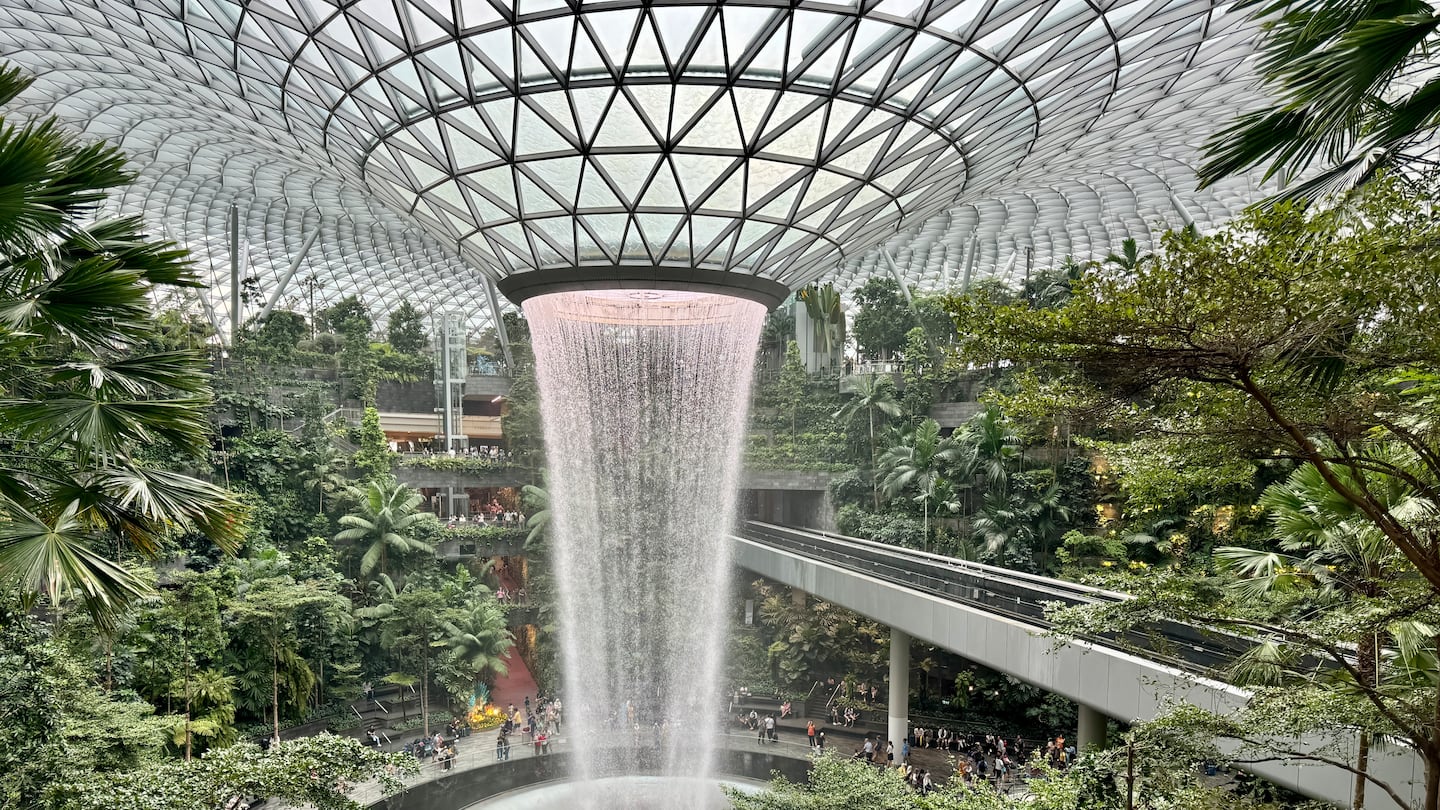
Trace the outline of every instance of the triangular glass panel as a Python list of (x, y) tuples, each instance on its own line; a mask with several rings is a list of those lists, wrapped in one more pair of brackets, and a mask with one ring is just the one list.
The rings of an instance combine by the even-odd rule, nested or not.
[(620, 254), (622, 261), (627, 259), (653, 261), (646, 247), (643, 234), (632, 219), (628, 224), (628, 227)]
[(679, 187), (668, 162), (662, 160), (658, 170), (638, 203), (638, 207), (649, 209), (677, 209), (684, 210), (686, 206)]
[(807, 162), (814, 162), (817, 158), (823, 124), (822, 110), (817, 109), (795, 126), (791, 127), (777, 138), (761, 146), (762, 152), (770, 154), (795, 157)]
[[(413, 4), (406, 4), (405, 9), (407, 18), (411, 24), (408, 37), (413, 45), (418, 46), (442, 39), (447, 39), (453, 36), (429, 17), (424, 11)], [(447, 17), (449, 13), (447, 9)]]
[(727, 5), (721, 7), (728, 57), (731, 64), (736, 63), (749, 48), (775, 14), (772, 10), (747, 6)]
[(661, 43), (670, 64), (677, 65), (692, 39), (698, 31), (701, 21), (708, 10), (708, 6), (657, 6), (651, 6), (651, 13), (659, 32)]
[(623, 88), (629, 95), (636, 109), (643, 113), (657, 132), (668, 139), (668, 119), (672, 96), (672, 84), (637, 84)]
[(622, 209), (627, 207), (611, 188), (599, 171), (587, 162), (584, 166), (578, 194), (577, 207), (583, 209), (591, 210), (598, 209)]
[(669, 73), (670, 69), (664, 57), (659, 41), (652, 24), (649, 15), (644, 15), (639, 25), (639, 34), (635, 46), (630, 52), (625, 63), (628, 71), (645, 70), (655, 70)]
[(737, 215), (743, 213), (744, 205), (743, 193), (744, 185), (744, 173), (739, 167), (744, 164), (737, 162), (730, 176), (706, 199), (701, 203), (701, 207), (714, 210), (734, 211)]
[(596, 34), (594, 42), (603, 49), (611, 64), (621, 69), (626, 63), (630, 48), (630, 43), (639, 13), (639, 8), (626, 8), (587, 13), (584, 18), (586, 22)]
[(481, 167), (493, 161), (502, 160), (501, 156), (495, 153), (464, 133), (459, 128), (447, 126), (446, 131), (453, 163), (456, 169), (462, 172), (473, 170)]
[(803, 185), (797, 182), (781, 193), (773, 200), (766, 204), (755, 216), (777, 220), (784, 222), (790, 221), (793, 207)]
[(691, 216), (690, 221), (694, 252), (697, 257), (702, 256), (714, 247), (715, 243), (728, 228), (735, 224), (736, 220), (728, 217), (703, 216)]
[(722, 24), (719, 15), (712, 15), (708, 31), (700, 40), (685, 69), (685, 73), (705, 75), (724, 75), (727, 71), (727, 66), (723, 42)]
[(576, 259), (577, 263), (596, 262), (616, 262), (619, 258), (607, 252), (601, 247), (585, 228), (576, 226), (575, 231)]
[(513, 152), (515, 148), (515, 111), (516, 101), (512, 97), (489, 102), (481, 104), (481, 111), (489, 127), (491, 135), (502, 147), (508, 148)]
[(508, 166), (504, 166), (485, 170), (467, 175), (461, 181), (467, 185), (472, 185), (481, 190), (488, 196), (510, 211), (511, 215), (518, 215), (518, 204), (515, 194), (513, 170)]
[(660, 155), (656, 154), (617, 154), (615, 155), (592, 155), (591, 162), (602, 168), (611, 181), (613, 188), (629, 206), (633, 206), (642, 192), (647, 186), (650, 176)]
[(624, 94), (620, 93), (616, 95), (593, 142), (593, 147), (623, 147), (658, 148), (657, 139), (650, 131)]
[(587, 28), (581, 25), (577, 32), (569, 69), (571, 78), (581, 79), (609, 74), (609, 70), (599, 50), (592, 41)]
[[(574, 221), (569, 217), (548, 217), (528, 221), (527, 226), (531, 229), (537, 249), (544, 242), (548, 248), (558, 254), (552, 261), (574, 263), (576, 258), (575, 254)], [(548, 258), (542, 255), (542, 259)]]
[(724, 92), (711, 87), (705, 87), (689, 84), (674, 85), (673, 109), (672, 114), (671, 133), (678, 133), (688, 126), (705, 104), (719, 92)]
[(738, 114), (743, 136), (746, 144), (753, 143), (759, 134), (764, 120), (776, 91), (767, 89), (735, 87), (731, 91)]
[(729, 97), (720, 92), (720, 98), (680, 142), (684, 146), (694, 148), (742, 149), (744, 144)]
[(735, 158), (703, 155), (676, 154), (671, 156), (681, 186), (692, 207), (702, 198), (708, 188), (731, 168), (737, 162)]
[(772, 79), (782, 78), (785, 70), (786, 51), (791, 23), (788, 18), (777, 27), (770, 38), (748, 63), (741, 67), (741, 75)]
[(664, 256), (671, 237), (674, 233), (676, 228), (685, 218), (680, 215), (640, 213), (635, 217), (647, 245), (649, 253), (657, 259)]
[(554, 74), (549, 67), (533, 49), (524, 37), (517, 37), (520, 61), (520, 72), (519, 79), (522, 84), (548, 84), (557, 82), (558, 78)]
[(526, 103), (519, 105), (519, 113), (516, 132), (516, 155), (574, 151), (576, 147), (572, 145), (556, 130)]
[(593, 140), (596, 128), (602, 117), (611, 97), (615, 92), (611, 87), (581, 87), (571, 89), (568, 93), (573, 105), (581, 139), (587, 142)]
[(748, 160), (748, 183), (746, 195), (746, 206), (751, 209), (777, 188), (794, 179), (803, 169), (795, 164), (758, 159)]
[(580, 183), (583, 159), (577, 156), (525, 162), (521, 165), (549, 187), (567, 207), (575, 204)]

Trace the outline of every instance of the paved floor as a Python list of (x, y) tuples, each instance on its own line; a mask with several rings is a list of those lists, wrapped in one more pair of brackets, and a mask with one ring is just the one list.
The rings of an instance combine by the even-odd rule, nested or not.
[(498, 678), (492, 690), (491, 702), (503, 708), (513, 703), (516, 707), (523, 707), (525, 697), (529, 695), (534, 700), (538, 694), (538, 688), (527, 666), (512, 647), (505, 660), (508, 669), (507, 674)]

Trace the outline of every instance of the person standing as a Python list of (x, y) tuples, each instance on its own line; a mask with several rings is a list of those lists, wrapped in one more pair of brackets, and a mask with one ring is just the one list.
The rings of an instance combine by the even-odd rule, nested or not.
[(816, 737), (816, 745), (817, 751), (823, 753), (825, 746), (825, 733), (824, 729), (818, 729)]
[(766, 716), (765, 725), (765, 735), (769, 742), (778, 742), (778, 738), (776, 730), (776, 720), (773, 714)]
[(893, 741), (887, 741), (885, 749), (885, 766), (888, 768), (894, 766), (894, 748)]
[(810, 748), (814, 748), (816, 744), (816, 735), (817, 731), (814, 722), (810, 721), (807, 725), (807, 739)]

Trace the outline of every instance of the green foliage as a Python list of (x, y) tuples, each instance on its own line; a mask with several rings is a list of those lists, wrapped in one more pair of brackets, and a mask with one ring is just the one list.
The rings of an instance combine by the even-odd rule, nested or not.
[(363, 413), (359, 431), (359, 448), (354, 455), (353, 462), (367, 479), (377, 479), (388, 475), (394, 462), (395, 454), (391, 451), (381, 424), (378, 410), (372, 406), (367, 406)]
[(0, 770), (6, 777), (0, 784), (0, 808), (22, 810), (45, 805), (48, 791), (80, 774), (136, 768), (156, 760), (166, 741), (171, 718), (153, 716), (153, 707), (122, 693), (106, 693), (95, 687), (85, 665), (51, 637), (49, 630), (27, 615), (8, 599), (0, 605), (0, 717)]
[[(16, 125), (0, 123), (0, 317), (0, 571), (0, 585), (20, 589), (31, 603), (43, 597), (57, 610), (73, 597), (103, 626), (112, 625), (126, 604), (148, 593), (147, 585), (118, 560), (132, 554), (153, 558), (179, 533), (192, 529), (207, 535), (221, 548), (232, 552), (240, 541), (242, 509), (228, 493), (204, 481), (145, 464), (136, 458), (136, 448), (162, 444), (193, 460), (208, 451), (210, 389), (203, 356), (191, 350), (156, 351), (167, 338), (150, 314), (150, 301), (168, 289), (199, 285), (182, 250), (147, 237), (138, 218), (91, 221), (95, 206), (128, 180), (122, 154), (104, 143), (85, 143), (62, 130), (53, 117)], [(0, 106), (8, 105), (28, 82), (17, 70), (0, 70)]]
[(1440, 17), (1427, 4), (1361, 2), (1350, 0), (1295, 5), (1254, 0), (1255, 14), (1268, 20), (1262, 46), (1261, 70), (1272, 105), (1241, 115), (1234, 123), (1211, 136), (1207, 144), (1210, 159), (1199, 172), (1204, 185), (1267, 163), (1266, 178), (1306, 176), (1305, 180), (1277, 196), (1281, 199), (1318, 199), (1372, 181), (1387, 170), (1427, 170), (1426, 144), (1436, 131), (1438, 81), (1432, 77), (1414, 78), (1440, 43)]
[[(1088, 274), (1076, 282), (1073, 296), (1058, 308), (1034, 309), (1024, 303), (1000, 303), (977, 296), (951, 299), (952, 315), (967, 328), (961, 339), (962, 355), (973, 362), (1059, 363), (1076, 415), (1103, 416), (1107, 428), (1130, 435), (1176, 437), (1169, 449), (1180, 453), (1193, 445), (1199, 456), (1177, 459), (1176, 467), (1198, 466), (1215, 457), (1263, 459), (1282, 453), (1309, 463), (1393, 543), (1434, 587), (1440, 589), (1440, 536), (1394, 513), (1378, 494), (1341, 483), (1343, 469), (1440, 481), (1433, 451), (1440, 443), (1432, 430), (1433, 400), (1405, 397), (1394, 381), (1407, 372), (1429, 373), (1440, 350), (1440, 316), (1432, 292), (1440, 287), (1440, 224), (1429, 211), (1429, 194), (1382, 182), (1332, 208), (1308, 211), (1288, 205), (1246, 214), (1221, 231), (1203, 237), (1189, 231), (1168, 235), (1161, 255), (1129, 274)], [(1405, 446), (1403, 465), (1385, 446), (1398, 443)]]
[(839, 294), (831, 283), (823, 284), (812, 284), (799, 291), (796, 295), (798, 300), (805, 304), (807, 314), (812, 324), (814, 343), (820, 353), (828, 355), (842, 347), (845, 342), (845, 319), (843, 305)]
[(914, 314), (907, 305), (897, 282), (893, 279), (882, 277), (872, 277), (852, 294), (858, 308), (853, 320), (853, 332), (861, 352), (872, 357), (887, 357), (903, 348), (908, 331), (917, 325)]
[(252, 358), (262, 363), (284, 364), (294, 361), (298, 344), (308, 335), (308, 326), (304, 317), (298, 313), (286, 310), (275, 310), (263, 319), (250, 322), (237, 341), (237, 351), (243, 358)]
[(510, 464), (509, 458), (503, 459), (496, 459), (483, 456), (413, 455), (406, 455), (399, 458), (398, 467), (405, 467), (476, 473), (492, 472), (507, 469)]
[(356, 740), (327, 734), (290, 741), (263, 750), (249, 742), (214, 751), (197, 760), (152, 766), (140, 771), (90, 775), (56, 787), (51, 805), (59, 810), (211, 810), (224, 806), (233, 798), (265, 797), (273, 801), (325, 810), (358, 810), (362, 806), (346, 795), (351, 786), (378, 779), (387, 795), (403, 788), (399, 776), (418, 773), (419, 765), (412, 756), (382, 753), (362, 745)]
[(392, 554), (402, 557), (416, 553), (434, 554), (433, 546), (419, 539), (420, 532), (436, 519), (428, 513), (416, 510), (423, 497), (389, 476), (369, 480), (363, 487), (357, 486), (349, 488), (349, 497), (355, 505), (354, 511), (341, 517), (339, 523), (344, 528), (334, 537), (337, 543), (354, 543), (363, 550), (360, 565), (360, 576), (391, 573), (390, 558)]
[(391, 348), (403, 355), (421, 355), (426, 348), (427, 338), (423, 314), (406, 299), (389, 314), (387, 322), (387, 339)]

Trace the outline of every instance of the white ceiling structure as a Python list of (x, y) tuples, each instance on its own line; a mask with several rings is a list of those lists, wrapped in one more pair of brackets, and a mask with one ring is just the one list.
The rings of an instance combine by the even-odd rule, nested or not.
[(1195, 192), (1199, 144), (1217, 127), (1260, 102), (1251, 66), (1258, 25), (1213, 0), (740, 0), (345, 0), (0, 0), (0, 55), (39, 77), (19, 102), (22, 114), (55, 114), (88, 136), (112, 140), (128, 151), (139, 179), (117, 202), (192, 249), (220, 289), (229, 285), (229, 211), (239, 211), (244, 258), (264, 297), (303, 311), (306, 279), (321, 303), (355, 292), (381, 313), (407, 298), (421, 307), (460, 307), (476, 328), (490, 320), (486, 285), (520, 273), (635, 266), (754, 275), (795, 288), (818, 278), (849, 287), (872, 275), (893, 272), (921, 291), (1107, 253), (1129, 236), (1146, 245), (1168, 226), (1220, 222), (1264, 191), (1243, 177)]

